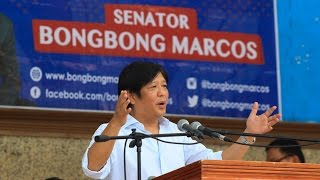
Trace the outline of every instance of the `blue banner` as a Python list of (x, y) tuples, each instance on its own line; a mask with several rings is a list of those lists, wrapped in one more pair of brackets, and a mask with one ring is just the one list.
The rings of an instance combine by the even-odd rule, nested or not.
[(164, 66), (169, 75), (169, 87), (170, 96), (166, 113), (175, 115), (208, 116), (239, 118), (246, 118), (254, 101), (258, 101), (261, 112), (274, 105), (279, 106), (279, 98), (275, 22), (275, 9), (273, 0), (251, 1), (169, 1), (148, 0), (142, 1), (88, 1), (84, 0), (32, 1), (8, 1), (1, 1), (0, 10), (2, 21), (12, 25), (15, 53), (11, 54), (9, 59), (17, 62), (17, 66), (12, 66), (8, 69), (16, 67), (19, 73), (17, 83), (13, 85), (18, 93), (18, 99), (2, 102), (3, 105), (28, 106), (39, 108), (51, 108), (85, 110), (113, 111), (117, 100), (117, 90), (118, 76), (123, 67), (132, 62), (138, 60), (155, 62)]

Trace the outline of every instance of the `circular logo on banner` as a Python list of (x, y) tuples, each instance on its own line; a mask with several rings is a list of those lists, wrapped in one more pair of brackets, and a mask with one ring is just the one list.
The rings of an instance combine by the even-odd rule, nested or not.
[(42, 72), (40, 68), (38, 67), (33, 67), (30, 71), (30, 76), (33, 81), (38, 82), (42, 79)]
[(35, 99), (39, 98), (41, 94), (41, 91), (39, 87), (35, 86), (30, 89), (30, 93), (31, 97), (33, 97)]

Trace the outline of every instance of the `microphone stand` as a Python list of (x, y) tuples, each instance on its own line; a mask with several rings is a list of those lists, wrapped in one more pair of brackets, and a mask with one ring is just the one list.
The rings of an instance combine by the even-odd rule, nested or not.
[(130, 142), (129, 147), (132, 148), (135, 146), (137, 147), (137, 170), (138, 180), (141, 180), (141, 155), (142, 139), (146, 138), (161, 137), (183, 136), (191, 137), (196, 135), (195, 134), (191, 132), (182, 133), (178, 133), (158, 134), (154, 134), (148, 135), (141, 133), (136, 132), (136, 129), (132, 129), (132, 133), (130, 135), (126, 136), (104, 136), (106, 135), (95, 136), (95, 142), (103, 142), (111, 140), (124, 139), (134, 139)]
[(138, 173), (137, 171), (138, 176), (138, 180), (141, 180), (141, 153), (142, 139), (143, 139), (145, 135), (141, 133), (137, 133), (136, 130), (137, 129), (132, 129), (132, 131), (131, 135), (134, 139), (130, 142), (129, 146), (130, 148), (134, 148), (135, 145), (137, 148), (137, 165)]

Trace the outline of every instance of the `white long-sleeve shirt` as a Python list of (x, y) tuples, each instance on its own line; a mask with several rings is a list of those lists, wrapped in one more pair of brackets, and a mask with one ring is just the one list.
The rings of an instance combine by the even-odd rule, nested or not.
[[(151, 138), (142, 139), (141, 156), (141, 174), (142, 180), (146, 180), (150, 177), (155, 176), (159, 176), (197, 161), (207, 159), (222, 160), (222, 151), (214, 152), (210, 149), (207, 149), (203, 144), (189, 145), (181, 145), (164, 143)], [(94, 134), (88, 148), (83, 156), (82, 167), (85, 174), (90, 177), (96, 179), (100, 179), (119, 180), (124, 179), (124, 147), (125, 141), (124, 139), (116, 140), (113, 150), (105, 166), (99, 171), (92, 171), (88, 169), (88, 150), (94, 142), (94, 137), (101, 134), (107, 126), (109, 124), (101, 124)], [(136, 147), (130, 149), (129, 145), (132, 139), (129, 139), (127, 143), (126, 152), (126, 168), (127, 180), (137, 180), (137, 156)], [(151, 133), (145, 130), (143, 124), (128, 114), (127, 122), (120, 130), (118, 136), (126, 136), (132, 133), (132, 129), (136, 129), (136, 132), (140, 132), (145, 134), (149, 134)], [(182, 133), (178, 130), (177, 125), (162, 117), (159, 121), (160, 129), (159, 134), (174, 133)], [(162, 137), (161, 140), (183, 143), (194, 143), (195, 141), (188, 137), (182, 136), (177, 136), (173, 137)]]

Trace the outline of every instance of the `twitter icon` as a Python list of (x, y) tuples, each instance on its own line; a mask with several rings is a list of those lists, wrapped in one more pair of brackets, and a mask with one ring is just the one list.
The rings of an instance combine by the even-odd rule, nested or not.
[(191, 107), (195, 107), (198, 103), (199, 96), (195, 95), (191, 96), (190, 98), (190, 96), (186, 97), (188, 98), (188, 107), (193, 108)]

